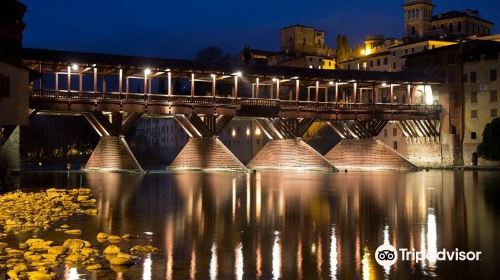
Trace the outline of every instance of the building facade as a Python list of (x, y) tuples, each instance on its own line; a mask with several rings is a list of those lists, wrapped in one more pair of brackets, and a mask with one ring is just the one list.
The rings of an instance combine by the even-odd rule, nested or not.
[[(407, 56), (407, 70), (427, 73), (434, 76), (441, 77), (443, 83), (433, 89), (444, 111), (441, 121), (440, 132), (441, 132), (440, 149), (449, 154), (443, 155), (449, 165), (471, 165), (473, 156), (476, 151), (478, 145), (482, 140), (482, 132), (487, 123), (497, 116), (499, 108), (497, 102), (499, 61), (500, 43), (492, 41), (474, 40), (454, 45)], [(421, 151), (421, 147), (408, 145), (409, 157), (418, 159), (418, 155)], [(426, 159), (431, 163), (431, 159)]]

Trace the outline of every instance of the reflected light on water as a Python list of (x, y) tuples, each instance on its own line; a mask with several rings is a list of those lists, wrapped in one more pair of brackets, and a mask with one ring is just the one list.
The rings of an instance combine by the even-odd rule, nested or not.
[(317, 260), (317, 270), (319, 275), (321, 276), (322, 270), (323, 261), (322, 243), (321, 237), (319, 237), (318, 244), (318, 251), (316, 256)]
[(145, 259), (143, 265), (143, 275), (142, 279), (144, 280), (148, 280), (152, 279), (152, 263), (151, 254), (148, 254)]
[(256, 269), (257, 277), (259, 280), (262, 275), (262, 256), (261, 254), (260, 239), (259, 242), (256, 252)]
[(276, 231), (274, 233), (274, 239), (272, 253), (272, 271), (273, 279), (275, 280), (280, 279), (281, 275), (281, 247), (279, 233), (280, 232)]
[(190, 268), (190, 279), (194, 280), (196, 277), (196, 247), (193, 243), (193, 247), (191, 255)]
[(217, 279), (218, 266), (217, 253), (217, 247), (215, 242), (214, 242), (211, 248), (211, 255), (209, 271), (210, 277), (211, 280)]
[(243, 256), (243, 246), (241, 242), (240, 242), (235, 250), (235, 265), (236, 279), (238, 280), (242, 280), (243, 278), (244, 269)]
[(338, 263), (337, 254), (337, 240), (336, 236), (335, 227), (336, 226), (332, 225), (331, 234), (330, 254), (330, 278), (333, 280), (333, 279), (337, 279), (337, 267)]
[[(420, 251), (421, 251), (424, 257), (427, 253), (426, 248), (426, 239), (425, 230), (425, 226), (422, 225), (421, 229), (421, 233), (420, 237), (421, 239), (421, 243), (420, 247), (421, 247)], [(425, 261), (421, 261), (421, 266), (424, 270), (426, 266), (426, 261), (424, 260)]]
[[(390, 244), (389, 239), (389, 225), (385, 225), (383, 232), (384, 244)], [(383, 266), (384, 270), (384, 272), (386, 276), (390, 274), (390, 266)]]
[(233, 178), (232, 183), (232, 220), (234, 224), (236, 212), (236, 178)]
[(297, 268), (298, 278), (301, 279), (302, 279), (302, 273), (303, 275), (302, 266), (303, 261), (302, 252), (302, 243), (301, 236), (299, 235), (297, 253)]
[[(437, 234), (436, 217), (433, 208), (429, 208), (428, 212), (427, 221), (427, 240), (428, 252), (433, 256), (437, 256)], [(431, 258), (433, 259), (429, 259), (429, 263), (430, 267), (434, 269), (435, 267), (436, 262), (436, 258)]]
[(82, 279), (84, 278), (80, 278), (80, 274), (78, 273), (77, 268), (71, 267), (70, 267), (66, 265), (65, 268), (65, 279), (70, 280), (77, 280)]
[(258, 173), (256, 175), (256, 203), (256, 210), (255, 208), (256, 214), (256, 218), (258, 224), (260, 222), (261, 208), (261, 175), (262, 174)]
[(372, 276), (373, 271), (372, 262), (371, 264), (370, 255), (368, 248), (365, 248), (364, 251), (363, 257), (361, 262), (362, 264), (362, 275), (364, 280), (367, 280), (374, 279), (373, 274)]

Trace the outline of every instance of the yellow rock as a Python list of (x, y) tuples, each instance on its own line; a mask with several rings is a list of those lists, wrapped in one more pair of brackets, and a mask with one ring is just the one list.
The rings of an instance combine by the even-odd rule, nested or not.
[(80, 195), (90, 195), (92, 192), (92, 190), (88, 188), (81, 188), (78, 190)]
[(102, 232), (98, 234), (96, 238), (97, 238), (98, 241), (103, 240), (104, 240), (104, 241), (108, 239), (109, 235), (105, 233)]
[(124, 234), (122, 237), (122, 239), (128, 239), (132, 238), (132, 235), (130, 234)]
[(64, 231), (64, 233), (72, 235), (79, 235), (81, 234), (81, 230), (77, 229), (72, 229), (74, 230), (68, 230)]
[(69, 227), (69, 225), (65, 224), (63, 225), (61, 225), (60, 228), (63, 229), (68, 229)]
[(7, 247), (8, 245), (8, 244), (4, 242), (0, 242), (0, 249), (3, 249)]
[(103, 253), (106, 255), (110, 255), (119, 254), (120, 252), (120, 248), (114, 245), (110, 245), (106, 248), (105, 249)]
[(15, 267), (13, 269), (14, 271), (21, 272), (27, 271), (28, 269), (27, 265), (23, 263), (22, 263), (15, 265)]
[(111, 235), (108, 237), (108, 241), (111, 243), (119, 243), (121, 241), (121, 237), (115, 235)]
[(33, 244), (41, 242), (45, 242), (45, 240), (38, 238), (31, 238), (33, 239), (29, 239), (24, 242), (29, 246), (33, 245)]
[(51, 280), (52, 278), (52, 276), (44, 272), (38, 271), (34, 271), (32, 272), (28, 272), (28, 276), (29, 280)]
[(88, 270), (98, 270), (102, 269), (102, 265), (100, 264), (92, 264), (94, 265), (90, 265), (85, 268)]
[(88, 195), (79, 195), (77, 198), (78, 203), (79, 202), (86, 201), (90, 198), (89, 197)]
[(80, 250), (80, 254), (84, 255), (84, 256), (88, 257), (92, 255), (98, 255), (99, 253), (99, 251), (95, 249), (91, 248), (84, 248)]
[(114, 266), (127, 266), (132, 265), (136, 262), (134, 262), (135, 258), (131, 255), (123, 253), (120, 253), (110, 259), (110, 264)]
[(53, 242), (51, 241), (44, 241), (42, 242), (34, 243), (30, 246), (29, 250), (31, 251), (38, 252), (43, 252), (48, 251), (48, 250)]
[(131, 253), (137, 253), (146, 254), (155, 253), (159, 252), (159, 249), (155, 247), (151, 246), (145, 246), (137, 245), (133, 247), (130, 250)]
[(25, 253), (25, 259), (31, 262), (34, 262), (39, 261), (43, 258), (42, 257), (41, 255), (26, 255)]
[(67, 239), (62, 245), (72, 251), (75, 251), (81, 249), (85, 247), (90, 247), (90, 243), (87, 241), (79, 239)]
[(9, 279), (13, 280), (17, 280), (19, 279), (17, 271), (11, 270), (7, 272), (7, 277), (8, 275)]
[(56, 255), (57, 256), (63, 254), (67, 251), (67, 248), (63, 246), (53, 246), (48, 249), (48, 254)]
[(86, 257), (82, 255), (77, 253), (72, 253), (65, 258), (66, 262), (75, 263), (79, 263), (85, 261)]
[(10, 249), (6, 250), (6, 252), (9, 257), (15, 257), (15, 258), (19, 257), (23, 255), (23, 251), (14, 249)]

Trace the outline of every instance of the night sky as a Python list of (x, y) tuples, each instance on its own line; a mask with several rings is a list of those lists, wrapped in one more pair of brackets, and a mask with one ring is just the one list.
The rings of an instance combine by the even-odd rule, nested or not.
[[(24, 47), (30, 47), (136, 55), (192, 59), (198, 49), (211, 45), (215, 45), (232, 54), (239, 53), (245, 45), (260, 49), (279, 50), (279, 30), (283, 27), (295, 24), (309, 25), (325, 31), (327, 44), (334, 47), (336, 34), (341, 33), (347, 35), (352, 46), (361, 43), (365, 35), (374, 34), (382, 34), (388, 37), (402, 37), (402, 0), (305, 0), (301, 1), (295, 0), (180, 0), (176, 1), (162, 0), (32, 0), (22, 0), (28, 7), (28, 12), (25, 18), (27, 25), (24, 38)], [(480, 10), (483, 18), (500, 24), (500, 0), (434, 0), (435, 13), (471, 8)], [(493, 31), (498, 34), (500, 28), (496, 26)]]

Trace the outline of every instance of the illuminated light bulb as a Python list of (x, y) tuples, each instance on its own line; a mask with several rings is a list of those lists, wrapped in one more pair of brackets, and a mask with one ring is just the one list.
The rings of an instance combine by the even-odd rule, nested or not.
[(77, 71), (79, 68), (80, 67), (76, 64), (72, 64), (71, 68), (73, 71)]
[(146, 75), (150, 75), (151, 73), (151, 69), (147, 68), (144, 70), (144, 74)]

